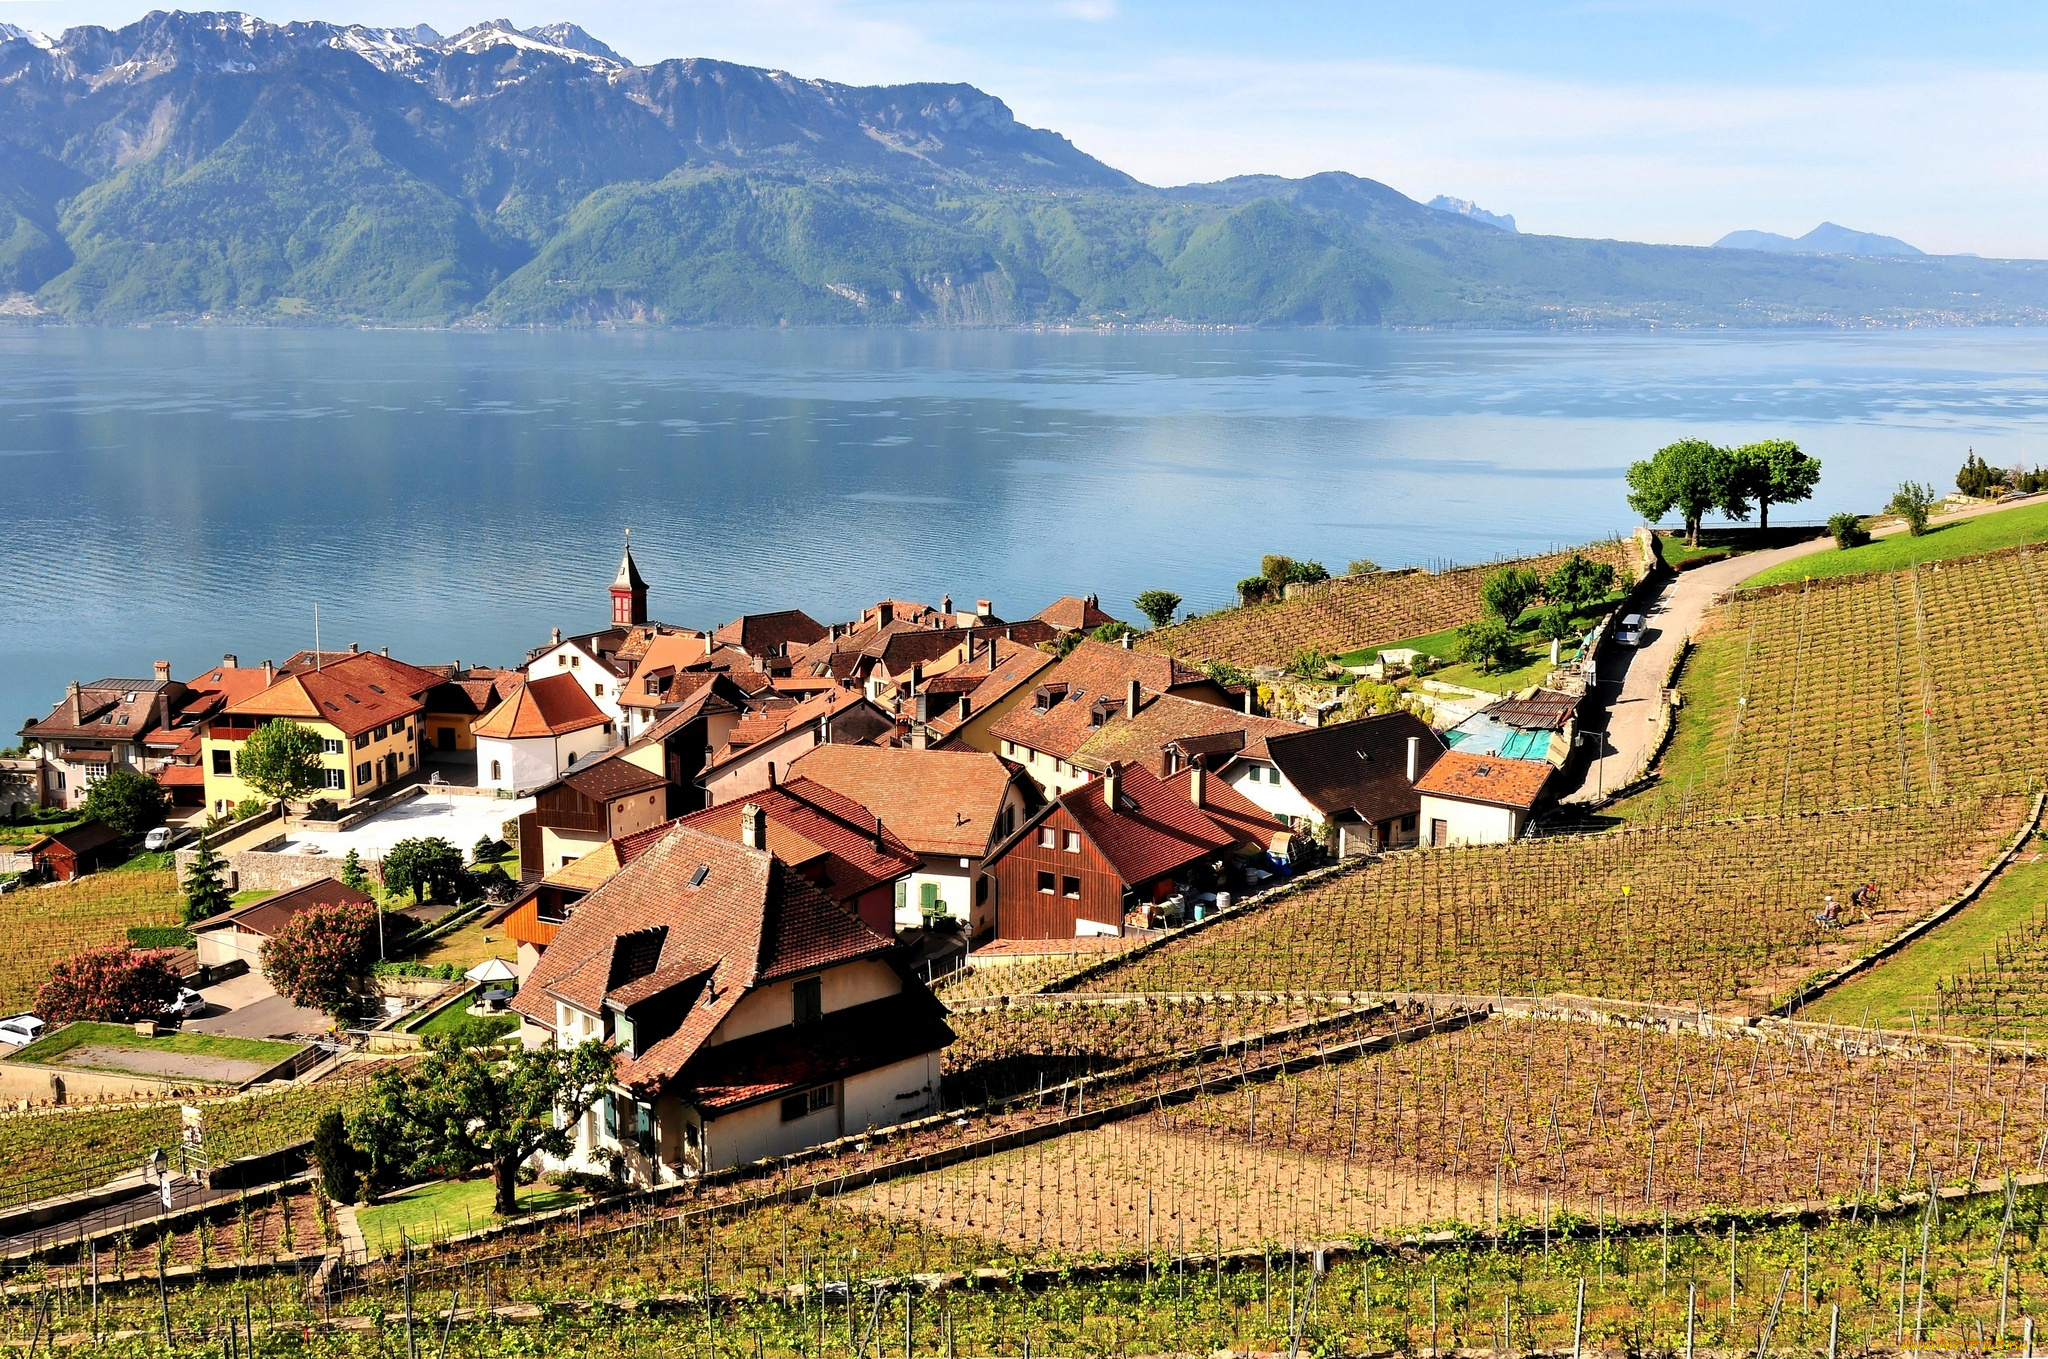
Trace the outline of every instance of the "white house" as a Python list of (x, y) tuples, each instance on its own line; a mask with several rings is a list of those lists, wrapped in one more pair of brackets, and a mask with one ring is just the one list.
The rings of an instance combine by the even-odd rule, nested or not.
[(529, 681), (470, 727), (476, 742), (479, 787), (496, 789), (515, 795), (546, 786), (581, 761), (610, 748), (617, 740), (615, 721), (596, 705), (577, 678), (565, 674)]
[(1450, 751), (1441, 756), (1416, 786), (1420, 797), (1419, 813), (1424, 843), (1433, 846), (1511, 842), (1523, 833), (1553, 771), (1549, 763), (1491, 755), (1476, 755)]
[(637, 1183), (661, 1183), (772, 1156), (928, 1114), (937, 1108), (941, 1051), (953, 1038), (936, 997), (889, 962), (891, 944), (770, 853), (688, 828), (676, 826), (573, 907), (514, 999), (528, 1045), (607, 1038), (622, 1049), (611, 1089), (578, 1124), (570, 1166), (591, 1167), (619, 1152)]
[[(1417, 785), (1444, 752), (1443, 742), (1425, 722), (1409, 713), (1391, 713), (1325, 727), (1265, 736), (1228, 755), (1219, 772), (1225, 782), (1249, 801), (1290, 827), (1323, 826), (1334, 830), (1333, 848), (1340, 857), (1414, 845), (1419, 837), (1420, 794)], [(1170, 745), (1168, 754), (1186, 763), (1200, 760), (1215, 741), (1197, 739)]]
[(524, 671), (528, 686), (544, 679), (565, 677), (573, 681), (607, 719), (618, 725), (622, 722), (620, 698), (633, 666), (620, 660), (612, 649), (624, 634), (617, 628), (605, 632), (565, 638), (557, 631), (549, 645), (531, 654)]

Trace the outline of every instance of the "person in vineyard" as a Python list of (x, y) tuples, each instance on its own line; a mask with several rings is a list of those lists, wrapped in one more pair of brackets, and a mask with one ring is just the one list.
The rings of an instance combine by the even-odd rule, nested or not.
[(1861, 885), (1852, 893), (1851, 906), (1861, 913), (1863, 922), (1869, 922), (1873, 919), (1872, 910), (1877, 901), (1878, 889), (1874, 883), (1866, 883)]
[(1833, 895), (1828, 894), (1820, 911), (1815, 917), (1816, 922), (1822, 929), (1834, 929), (1840, 927), (1840, 907)]

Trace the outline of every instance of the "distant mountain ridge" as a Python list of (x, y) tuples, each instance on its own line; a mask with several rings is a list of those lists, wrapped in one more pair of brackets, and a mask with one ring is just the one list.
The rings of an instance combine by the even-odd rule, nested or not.
[(1518, 233), (1518, 228), (1512, 215), (1492, 213), (1480, 207), (1473, 201), (1439, 194), (1425, 205), (1435, 210), (1463, 216), (1471, 220), (1512, 233)]
[(1746, 230), (1731, 232), (1715, 242), (1715, 248), (1757, 250), (1777, 253), (1824, 254), (1881, 257), (1921, 257), (1926, 253), (1895, 237), (1852, 230), (1830, 222), (1824, 222), (1798, 239), (1766, 231)]
[(1374, 181), (1340, 173), (1153, 188), (1083, 152), (1058, 133), (1021, 124), (1002, 100), (964, 83), (858, 87), (698, 57), (635, 66), (574, 24), (482, 23), (446, 38), (430, 28), (268, 22), (239, 13), (153, 13), (123, 28), (78, 27), (52, 38), (0, 24), (0, 314), (99, 322), (203, 319), (284, 324), (1106, 324), (1578, 326), (1968, 323), (2048, 320), (2048, 264), (1696, 249), (1516, 234), (1508, 217), (1426, 206)]

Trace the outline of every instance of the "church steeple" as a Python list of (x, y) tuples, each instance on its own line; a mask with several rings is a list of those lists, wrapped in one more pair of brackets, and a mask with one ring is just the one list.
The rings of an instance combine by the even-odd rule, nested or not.
[(612, 621), (615, 626), (630, 626), (648, 622), (647, 597), (649, 585), (639, 574), (630, 549), (630, 527), (626, 532), (626, 547), (615, 579), (610, 589), (612, 604)]

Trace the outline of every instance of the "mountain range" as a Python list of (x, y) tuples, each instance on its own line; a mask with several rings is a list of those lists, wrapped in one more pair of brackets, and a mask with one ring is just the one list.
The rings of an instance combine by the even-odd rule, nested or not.
[(1924, 252), (1895, 237), (1853, 230), (1830, 222), (1824, 222), (1805, 235), (1795, 238), (1765, 231), (1743, 230), (1732, 232), (1715, 242), (1715, 248), (1757, 250), (1776, 253), (1849, 255), (1883, 257), (1922, 257)]
[(858, 87), (696, 57), (636, 66), (572, 23), (518, 29), (500, 20), (445, 37), (429, 29), (268, 22), (237, 13), (156, 13), (119, 29), (76, 27), (55, 38), (0, 24), (0, 315), (105, 323), (202, 320), (288, 324), (1122, 324), (1548, 326), (2005, 323), (2048, 319), (2048, 263), (1682, 248), (1526, 234), (1468, 204), (1423, 205), (1371, 179), (1338, 173), (1155, 188), (1016, 118), (1002, 100), (964, 83)]

